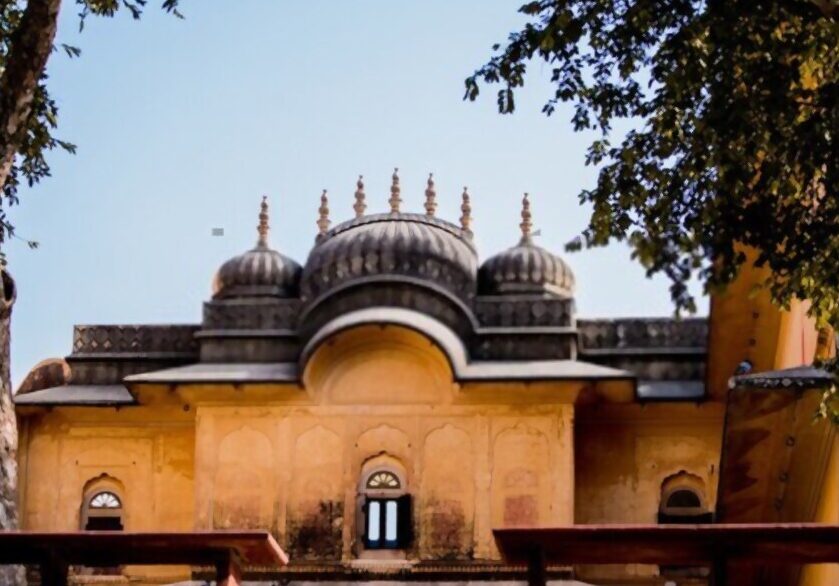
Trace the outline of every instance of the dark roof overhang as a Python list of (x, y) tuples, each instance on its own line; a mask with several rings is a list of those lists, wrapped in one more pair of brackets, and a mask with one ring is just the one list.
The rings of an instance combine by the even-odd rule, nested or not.
[[(716, 518), (721, 523), (738, 523), (810, 522), (815, 519), (832, 452), (835, 448), (836, 428), (827, 421), (815, 418), (824, 387), (829, 384), (824, 372), (807, 366), (738, 376), (731, 379), (727, 402), (721, 459)], [(739, 568), (736, 576), (731, 576), (732, 583), (764, 586), (793, 583), (800, 568), (792, 567), (777, 571), (755, 566)]]
[(124, 385), (120, 384), (108, 385), (79, 385), (67, 384), (14, 395), (13, 402), (17, 408), (24, 407), (77, 406), (94, 407), (114, 407), (132, 405), (136, 404), (136, 400)]

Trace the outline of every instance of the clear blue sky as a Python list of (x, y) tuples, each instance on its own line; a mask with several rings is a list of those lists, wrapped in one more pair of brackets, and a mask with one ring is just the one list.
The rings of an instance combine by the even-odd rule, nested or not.
[[(385, 210), (392, 167), (400, 166), (405, 209), (421, 210), (426, 173), (435, 172), (442, 217), (457, 220), (461, 187), (468, 185), (473, 196), (475, 238), (483, 258), (517, 242), (521, 192), (530, 191), (541, 244), (557, 252), (585, 226), (589, 210), (578, 205), (577, 192), (593, 183), (595, 171), (583, 165), (588, 137), (572, 132), (567, 109), (547, 119), (539, 110), (549, 91), (546, 68), (536, 65), (514, 116), (498, 116), (492, 90), (476, 103), (462, 102), (463, 79), (489, 56), (491, 47), (523, 21), (515, 10), (522, 0), (346, 1), (299, 2), (207, 0), (183, 2), (186, 20), (178, 20), (150, 6), (143, 21), (91, 19), (79, 35), (75, 4), (65, 0), (57, 40), (82, 47), (80, 60), (54, 53), (49, 66), (51, 91), (61, 107), (59, 136), (79, 145), (77, 156), (57, 153), (50, 157), (54, 177), (21, 194), (21, 204), (10, 213), (20, 235), (41, 242), (33, 252), (17, 241), (8, 246), (10, 268), (20, 289), (13, 322), (12, 368), (16, 385), (38, 360), (70, 353), (73, 323), (198, 323), (215, 269), (227, 258), (253, 246), (260, 195), (268, 194), (272, 206), (271, 239), (275, 247), (303, 262), (313, 241), (320, 191), (329, 188), (334, 221), (350, 218), (356, 175), (365, 174), (370, 211)], [(578, 280), (577, 304), (579, 316), (653, 316), (673, 313), (665, 279), (648, 280), (621, 245), (567, 256)], [(211, 237), (212, 227), (224, 227), (225, 237)]]

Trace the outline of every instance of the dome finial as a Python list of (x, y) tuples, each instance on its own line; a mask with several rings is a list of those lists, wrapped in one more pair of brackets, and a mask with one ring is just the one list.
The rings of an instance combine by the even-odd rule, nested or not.
[(522, 221), (520, 224), (522, 235), (521, 243), (523, 244), (530, 243), (532, 238), (531, 234), (532, 228), (532, 215), (530, 209), (529, 193), (525, 193), (522, 202), (522, 208), (521, 215)]
[(462, 195), (462, 203), (461, 208), (462, 214), (460, 218), (461, 228), (468, 236), (472, 237), (471, 225), (472, 221), (471, 210), (472, 212), (470, 196), (468, 192), (468, 187), (465, 186)]
[(364, 190), (363, 175), (359, 175), (357, 182), (357, 188), (355, 192), (355, 203), (353, 207), (357, 219), (363, 216), (367, 206), (365, 201), (366, 195)]
[(399, 184), (398, 167), (394, 169), (392, 177), (391, 194), (389, 201), (391, 209), (391, 213), (399, 213), (401, 201), (400, 192), (401, 192)]
[(257, 227), (258, 235), (258, 240), (257, 245), (261, 247), (268, 247), (269, 217), (269, 208), (266, 195), (263, 195), (260, 207), (259, 219), (259, 223)]
[(325, 188), (321, 195), (319, 211), (319, 218), (317, 222), (317, 225), (319, 229), (319, 235), (323, 236), (328, 231), (330, 224), (327, 191)]
[(436, 216), (435, 215), (437, 207), (435, 183), (434, 185), (433, 173), (429, 173), (425, 194), (426, 198), (425, 205), (426, 215), (430, 217)]

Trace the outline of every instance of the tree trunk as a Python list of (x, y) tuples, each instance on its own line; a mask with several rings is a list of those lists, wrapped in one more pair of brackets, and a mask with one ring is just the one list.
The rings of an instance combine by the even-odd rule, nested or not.
[(19, 24), (12, 35), (11, 48), (5, 60), (5, 69), (0, 80), (0, 187), (5, 185), (17, 153), (25, 136), (27, 122), (31, 112), (36, 89), (52, 49), (57, 26), (57, 21), (61, 0), (29, 0), (27, 6)]
[[(3, 73), (0, 77), (0, 190), (6, 184), (16, 156), (24, 139), (36, 91), (53, 46), (61, 0), (29, 0), (20, 22), (12, 35), (10, 48), (5, 60)], [(17, 432), (16, 417), (13, 406), (10, 373), (10, 318), (16, 292), (14, 282), (8, 273), (0, 266), (0, 530), (18, 528), (17, 493)], [(26, 583), (23, 568), (19, 566), (0, 566), (0, 585), (18, 586)]]
[[(12, 401), (12, 392), (10, 376), (10, 323), (12, 306), (15, 300), (16, 293), (14, 281), (4, 269), (0, 268), (0, 530), (18, 528), (17, 493), (17, 433), (16, 418)], [(18, 566), (0, 566), (0, 584), (12, 586), (25, 584), (23, 569)]]

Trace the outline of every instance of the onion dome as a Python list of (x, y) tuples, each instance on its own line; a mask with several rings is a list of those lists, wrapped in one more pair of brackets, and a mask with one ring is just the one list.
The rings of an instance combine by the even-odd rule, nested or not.
[(525, 194), (522, 205), (522, 221), (520, 225), (522, 232), (522, 237), (518, 245), (488, 259), (481, 265), (479, 272), (479, 293), (484, 294), (542, 294), (546, 293), (566, 298), (573, 298), (575, 282), (573, 273), (565, 261), (558, 256), (535, 244), (532, 237), (532, 219), (529, 196)]
[(354, 284), (386, 281), (418, 284), (445, 290), (464, 300), (472, 298), (476, 291), (477, 267), (477, 254), (469, 231), (433, 216), (433, 206), (428, 206), (425, 214), (404, 213), (400, 211), (401, 199), (398, 175), (394, 172), (389, 205), (391, 212), (382, 214), (361, 215), (327, 230), (325, 221), (319, 223), (321, 230), (304, 268), (300, 288), (302, 301), (310, 302), (332, 291)]
[(267, 198), (263, 197), (257, 230), (259, 235), (256, 247), (225, 262), (215, 274), (213, 288), (213, 299), (221, 299), (252, 297), (293, 297), (297, 295), (302, 268), (297, 262), (273, 249), (268, 244), (268, 207)]

